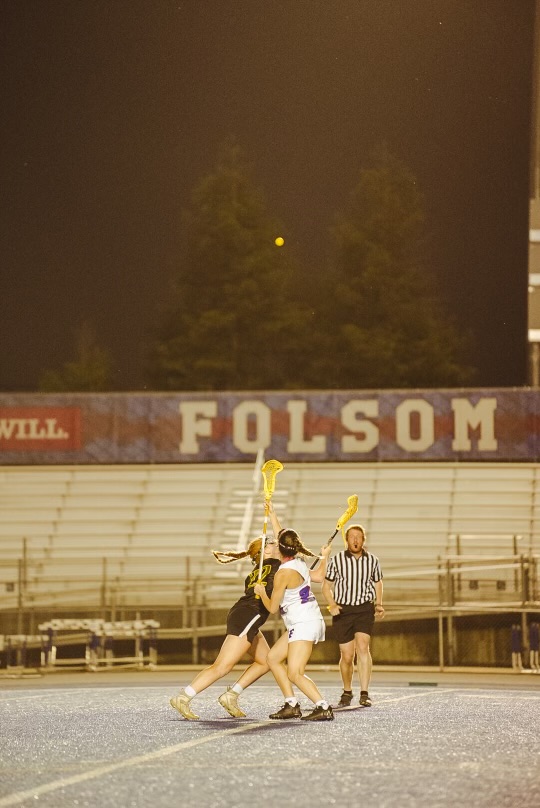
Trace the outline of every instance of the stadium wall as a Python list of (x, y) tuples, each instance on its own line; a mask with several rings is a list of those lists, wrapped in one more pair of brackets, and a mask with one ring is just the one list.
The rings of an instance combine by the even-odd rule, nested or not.
[(284, 462), (435, 461), (537, 462), (540, 455), (540, 390), (527, 388), (507, 389), (456, 389), (448, 390), (241, 392), (74, 394), (0, 394), (0, 464), (10, 465), (252, 462), (260, 449)]

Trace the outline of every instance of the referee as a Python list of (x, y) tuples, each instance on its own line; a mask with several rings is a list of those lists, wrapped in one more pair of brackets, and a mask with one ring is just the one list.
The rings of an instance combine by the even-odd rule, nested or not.
[(334, 635), (340, 646), (340, 671), (343, 683), (343, 693), (337, 707), (349, 707), (353, 698), (352, 687), (355, 654), (361, 691), (359, 703), (361, 707), (370, 707), (369, 686), (372, 668), (372, 660), (369, 645), (375, 618), (384, 616), (382, 575), (379, 559), (364, 548), (366, 536), (364, 528), (360, 525), (350, 525), (346, 532), (345, 537), (347, 549), (339, 553), (329, 561), (322, 591), (333, 619)]

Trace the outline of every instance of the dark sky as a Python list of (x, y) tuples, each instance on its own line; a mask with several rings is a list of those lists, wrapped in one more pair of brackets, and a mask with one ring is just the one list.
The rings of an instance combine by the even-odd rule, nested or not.
[(478, 386), (519, 386), (527, 382), (526, 345), (529, 140), (534, 0), (104, 0), (0, 0), (0, 41), (2, 134), (0, 147), (2, 304), (0, 322), (0, 390), (36, 390), (40, 370), (73, 359), (74, 332), (84, 319), (93, 322), (100, 340), (114, 352), (116, 389), (142, 389), (140, 346), (166, 294), (181, 244), (180, 214), (196, 181), (214, 165), (219, 144), (234, 134), (254, 168), (254, 178), (264, 191), (271, 211), (285, 222), (286, 245), (315, 268), (328, 249), (327, 230), (337, 209), (342, 208), (373, 145), (384, 139), (415, 173), (426, 196), (435, 277), (447, 306), (463, 326), (474, 329), (476, 344), (471, 360), (479, 367)]

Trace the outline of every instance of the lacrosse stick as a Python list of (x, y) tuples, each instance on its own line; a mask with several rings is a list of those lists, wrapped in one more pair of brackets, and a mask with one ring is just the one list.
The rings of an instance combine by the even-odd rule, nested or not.
[(262, 571), (267, 529), (267, 525), (269, 512), (269, 503), (274, 492), (275, 488), (275, 477), (283, 468), (282, 463), (276, 460), (268, 460), (263, 465), (261, 471), (263, 477), (265, 501), (261, 551), (259, 566), (259, 574), (258, 581), (260, 584), (262, 577)]
[[(329, 539), (328, 544), (331, 544), (336, 535), (351, 518), (358, 510), (358, 495), (351, 495), (348, 499), (348, 509), (339, 517), (335, 531)], [(318, 559), (312, 564), (311, 569), (315, 567), (319, 559)]]

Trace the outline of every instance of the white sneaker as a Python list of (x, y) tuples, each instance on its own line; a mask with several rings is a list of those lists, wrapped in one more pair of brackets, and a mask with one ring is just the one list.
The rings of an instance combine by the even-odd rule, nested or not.
[(170, 705), (182, 715), (186, 720), (199, 720), (199, 716), (192, 712), (190, 708), (190, 700), (188, 696), (184, 694), (180, 694), (170, 699)]
[(223, 708), (233, 717), (240, 718), (246, 717), (246, 714), (238, 707), (238, 694), (232, 690), (228, 688), (226, 692), (221, 695), (218, 699), (218, 701)]

